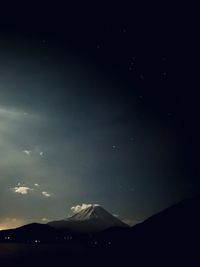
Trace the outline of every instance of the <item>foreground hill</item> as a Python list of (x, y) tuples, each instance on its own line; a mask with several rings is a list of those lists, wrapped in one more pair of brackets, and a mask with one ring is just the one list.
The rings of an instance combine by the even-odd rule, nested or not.
[(192, 199), (187, 199), (170, 207), (167, 209), (151, 217), (139, 224), (126, 231), (126, 229), (109, 229), (104, 232), (104, 240), (111, 240), (113, 243), (113, 252), (119, 251), (120, 254), (126, 255), (126, 259), (130, 259), (133, 255), (136, 262), (149, 262), (158, 263), (161, 267), (165, 264), (169, 266), (179, 266), (183, 263), (187, 263), (189, 266), (193, 266), (194, 262), (200, 262), (199, 256), (200, 228), (200, 196)]

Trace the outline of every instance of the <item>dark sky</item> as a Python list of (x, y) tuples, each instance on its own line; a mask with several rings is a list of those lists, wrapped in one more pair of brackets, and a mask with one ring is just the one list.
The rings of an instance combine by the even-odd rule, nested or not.
[(192, 15), (187, 7), (152, 6), (122, 5), (102, 5), (97, 3), (93, 6), (74, 6), (54, 4), (34, 6), (30, 1), (29, 6), (6, 8), (1, 18), (0, 31), (0, 210), (0, 228), (12, 227), (31, 221), (44, 222), (53, 219), (67, 217), (72, 206), (84, 203), (99, 203), (107, 210), (132, 224), (140, 221), (182, 199), (199, 192), (199, 99), (198, 95), (197, 46), (196, 17)]

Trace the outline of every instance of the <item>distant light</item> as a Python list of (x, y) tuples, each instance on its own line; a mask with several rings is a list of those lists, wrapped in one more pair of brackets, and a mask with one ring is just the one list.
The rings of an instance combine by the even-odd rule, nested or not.
[(36, 243), (40, 243), (42, 241), (38, 240), (33, 241)]

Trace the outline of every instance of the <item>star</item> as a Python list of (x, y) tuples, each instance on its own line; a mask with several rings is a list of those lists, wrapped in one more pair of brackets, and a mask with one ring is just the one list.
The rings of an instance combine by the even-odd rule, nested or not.
[(117, 148), (116, 145), (112, 145), (112, 149), (115, 150)]

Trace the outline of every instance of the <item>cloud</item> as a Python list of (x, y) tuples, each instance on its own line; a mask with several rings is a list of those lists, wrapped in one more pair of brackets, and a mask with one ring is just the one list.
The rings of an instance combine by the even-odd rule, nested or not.
[(43, 222), (47, 222), (49, 220), (46, 218), (42, 218), (41, 221)]
[(34, 186), (39, 187), (37, 186), (41, 186), (37, 183), (35, 183)]
[(23, 152), (27, 155), (30, 155), (31, 151), (32, 150), (25, 150), (21, 151)]
[(42, 195), (46, 197), (51, 197), (51, 194), (45, 191), (44, 192), (43, 190)]
[(25, 223), (24, 219), (20, 218), (14, 218), (6, 217), (4, 218), (5, 217), (1, 218), (0, 223), (0, 230), (10, 229), (11, 228), (15, 228), (20, 226), (24, 224)]
[(44, 153), (42, 151), (38, 154), (41, 156), (43, 156)]
[(122, 221), (130, 226), (133, 226), (141, 222), (141, 221), (136, 220), (132, 219), (123, 219)]
[(72, 206), (71, 209), (72, 212), (75, 213), (80, 212), (80, 211), (90, 207), (94, 205), (95, 206), (100, 206), (97, 204), (87, 204), (83, 203), (80, 205)]
[(25, 186), (18, 186), (13, 188), (14, 192), (20, 194), (24, 195), (30, 193), (28, 192), (34, 190), (30, 188)]

